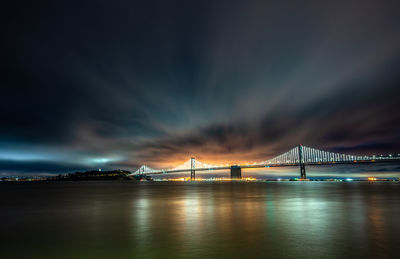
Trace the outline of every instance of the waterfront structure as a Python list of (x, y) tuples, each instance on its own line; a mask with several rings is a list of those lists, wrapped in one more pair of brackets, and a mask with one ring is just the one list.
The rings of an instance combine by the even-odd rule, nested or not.
[(233, 165), (235, 166), (231, 166), (231, 179), (240, 179), (242, 178), (241, 173), (241, 167), (239, 166)]

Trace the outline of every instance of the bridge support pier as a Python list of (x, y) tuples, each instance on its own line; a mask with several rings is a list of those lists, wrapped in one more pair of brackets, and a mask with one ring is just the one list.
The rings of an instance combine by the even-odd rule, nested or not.
[(241, 173), (241, 167), (239, 166), (231, 166), (231, 179), (235, 179), (235, 180), (239, 179), (240, 180), (242, 178)]
[(300, 165), (300, 173), (301, 179), (306, 179), (306, 175), (305, 164), (303, 163), (301, 164)]

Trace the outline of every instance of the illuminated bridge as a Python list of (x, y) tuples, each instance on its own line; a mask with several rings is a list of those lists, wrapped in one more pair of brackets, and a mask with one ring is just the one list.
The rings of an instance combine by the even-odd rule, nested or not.
[(389, 162), (400, 162), (400, 155), (394, 156), (390, 155), (386, 156), (364, 156), (344, 154), (325, 151), (300, 145), (299, 145), (280, 155), (268, 160), (251, 164), (223, 165), (215, 165), (209, 164), (199, 161), (192, 157), (181, 165), (175, 168), (169, 169), (153, 169), (145, 165), (143, 165), (131, 175), (152, 175), (173, 173), (186, 172), (190, 172), (191, 180), (195, 180), (195, 171), (218, 170), (231, 170), (231, 179), (241, 179), (241, 169), (246, 168), (278, 167), (299, 166), (301, 179), (306, 179), (306, 173), (305, 166), (310, 165), (314, 166), (340, 164), (363, 164)]

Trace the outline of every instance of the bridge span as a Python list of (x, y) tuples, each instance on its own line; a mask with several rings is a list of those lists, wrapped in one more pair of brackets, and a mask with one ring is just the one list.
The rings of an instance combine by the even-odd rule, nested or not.
[(299, 145), (280, 155), (268, 160), (260, 162), (233, 165), (212, 165), (197, 160), (193, 157), (188, 160), (178, 167), (170, 169), (154, 169), (144, 165), (130, 175), (154, 175), (184, 172), (190, 172), (191, 180), (194, 180), (196, 171), (226, 170), (230, 170), (232, 179), (241, 179), (241, 170), (249, 168), (281, 167), (298, 166), (300, 169), (300, 179), (306, 179), (306, 166), (318, 166), (342, 164), (368, 164), (377, 163), (400, 162), (400, 155), (394, 156), (390, 155), (386, 156), (361, 156), (330, 152), (308, 147), (301, 145)]

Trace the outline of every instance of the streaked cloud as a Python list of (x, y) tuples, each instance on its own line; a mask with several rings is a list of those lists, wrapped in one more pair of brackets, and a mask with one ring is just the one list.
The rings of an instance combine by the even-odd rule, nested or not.
[(1, 64), (6, 76), (1, 79), (0, 111), (2, 120), (0, 131), (0, 158), (3, 164), (0, 171), (27, 172), (31, 163), (31, 171), (54, 173), (97, 167), (135, 169), (143, 162), (159, 169), (176, 165), (193, 155), (204, 161), (220, 163), (266, 160), (300, 143), (327, 150), (357, 154), (400, 153), (400, 104), (399, 99), (400, 36), (396, 1), (353, 1), (324, 3), (314, 0), (301, 2), (285, 1), (273, 2), (253, 1), (204, 1), (189, 4), (185, 1), (120, 3), (112, 6), (82, 2), (82, 10), (89, 8), (90, 12), (82, 12), (61, 1), (58, 7), (43, 3), (40, 8), (32, 7), (19, 12), (19, 7), (9, 6), (3, 44), (7, 52)]

